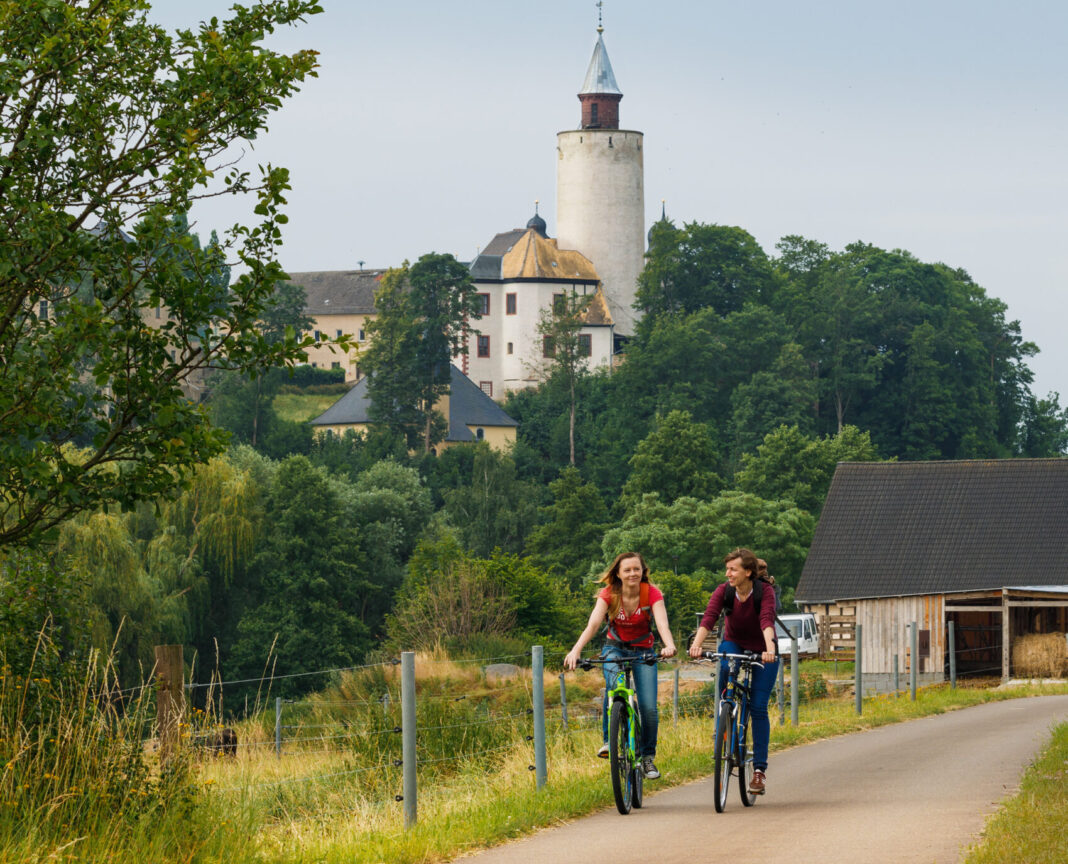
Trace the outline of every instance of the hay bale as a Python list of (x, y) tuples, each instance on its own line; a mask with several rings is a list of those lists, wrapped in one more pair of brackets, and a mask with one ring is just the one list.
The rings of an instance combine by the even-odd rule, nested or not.
[(1012, 651), (1013, 672), (1016, 677), (1050, 678), (1060, 678), (1068, 675), (1068, 642), (1064, 633), (1048, 633), (1022, 636), (1014, 640)]

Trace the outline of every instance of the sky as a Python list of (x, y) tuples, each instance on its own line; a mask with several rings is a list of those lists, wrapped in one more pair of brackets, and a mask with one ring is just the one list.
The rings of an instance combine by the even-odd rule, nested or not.
[[(1057, 390), (1068, 403), (1068, 8), (1064, 0), (898, 0), (894, 4), (840, 0), (722, 2), (718, 0), (604, 0), (604, 40), (621, 91), (620, 127), (644, 132), (646, 220), (659, 219), (662, 199), (672, 221), (740, 225), (771, 255), (779, 238), (795, 233), (839, 249), (858, 240), (964, 269), (1007, 309), (1042, 353), (1030, 360), (1037, 396)], [(270, 129), (242, 157), (249, 168), (268, 162), (291, 169), (282, 265), (293, 272), (387, 267), (435, 250), (469, 260), (499, 232), (526, 225), (536, 201), (555, 237), (555, 135), (580, 125), (578, 93), (595, 43), (598, 11), (593, 0), (459, 0), (455, 2), (322, 0), (325, 12), (270, 39), (276, 50), (319, 50), (320, 74), (269, 120)], [(227, 12), (229, 0), (157, 0), (150, 17), (167, 27), (190, 26)], [(251, 218), (251, 203), (214, 201), (198, 205), (191, 215), (201, 236)]]

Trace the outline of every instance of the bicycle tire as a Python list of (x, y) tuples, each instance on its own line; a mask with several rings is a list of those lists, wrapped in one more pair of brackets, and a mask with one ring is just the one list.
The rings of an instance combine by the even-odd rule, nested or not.
[(634, 808), (639, 809), (643, 806), (643, 792), (644, 772), (640, 755), (642, 736), (640, 717), (635, 706), (630, 716), (633, 730), (633, 750), (635, 757), (631, 768), (633, 780), (632, 785), (631, 803)]
[(733, 731), (733, 717), (732, 706), (727, 702), (721, 702), (719, 707), (714, 748), (714, 801), (716, 813), (722, 813), (726, 806), (731, 770)]
[(743, 806), (752, 807), (758, 796), (749, 792), (750, 784), (754, 770), (750, 745), (752, 737), (751, 726), (751, 715), (747, 708), (738, 709), (744, 711), (744, 717), (741, 727), (737, 757), (739, 781), (739, 791)]
[(629, 733), (628, 712), (625, 703), (617, 700), (611, 706), (609, 738), (609, 758), (613, 791), (617, 809), (621, 815), (629, 815), (632, 805), (632, 775), (630, 762), (627, 752)]

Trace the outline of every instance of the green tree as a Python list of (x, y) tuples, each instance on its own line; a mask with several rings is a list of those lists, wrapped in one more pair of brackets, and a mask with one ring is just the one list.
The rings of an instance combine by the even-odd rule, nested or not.
[(767, 435), (754, 454), (744, 454), (742, 469), (735, 477), (737, 488), (745, 492), (770, 499), (793, 501), (800, 508), (817, 516), (821, 510), (838, 462), (845, 461), (874, 461), (879, 457), (868, 433), (848, 425), (838, 434), (817, 439), (806, 435), (795, 426), (782, 426)]
[(445, 494), (445, 513), (450, 524), (454, 526), (467, 550), (479, 557), (488, 558), (497, 548), (506, 553), (517, 553), (522, 550), (527, 536), (536, 524), (541, 495), (536, 487), (518, 479), (514, 462), (508, 455), (496, 452), (484, 442), (476, 445), (469, 481), (464, 485)]
[(709, 307), (722, 316), (741, 309), (748, 302), (769, 302), (775, 293), (776, 281), (771, 263), (761, 247), (749, 233), (738, 227), (691, 223), (678, 230), (669, 222), (661, 222), (654, 226), (645, 268), (639, 277), (636, 304), (650, 320), (663, 315), (689, 314)]
[(788, 501), (776, 501), (741, 492), (728, 491), (706, 502), (684, 496), (668, 506), (654, 494), (647, 495), (627, 513), (620, 525), (606, 532), (602, 547), (604, 561), (623, 551), (636, 550), (642, 553), (653, 571), (676, 569), (708, 585), (720, 577), (723, 555), (739, 546), (749, 547), (766, 560), (773, 575), (787, 586), (796, 586), (814, 530), (814, 518)]
[(1028, 398), (1024, 408), (1018, 447), (1018, 455), (1028, 457), (1039, 457), (1062, 456), (1068, 454), (1068, 410), (1060, 408), (1058, 392), (1051, 392), (1044, 400), (1032, 396)]
[(723, 486), (723, 480), (709, 467), (718, 463), (719, 456), (715, 442), (706, 427), (694, 421), (689, 412), (676, 410), (657, 420), (656, 428), (639, 445), (630, 462), (632, 470), (623, 490), (624, 505), (633, 506), (647, 493), (657, 493), (661, 501), (668, 504), (683, 496), (705, 499), (713, 497)]
[[(288, 172), (265, 166), (257, 180), (232, 162), (232, 145), (257, 138), (268, 118), (316, 69), (315, 52), (303, 51), (287, 56), (263, 47), (265, 34), (322, 10), (313, 0), (282, 0), (235, 7), (230, 17), (171, 35), (146, 20), (149, 4), (143, 0), (82, 4), (27, 0), (7, 9), (0, 38), (0, 161), (5, 215), (0, 228), (0, 487), (0, 544), (33, 543), (70, 515), (110, 502), (124, 504), (176, 492), (191, 466), (219, 453), (225, 442), (183, 392), (183, 385), (207, 368), (221, 366), (247, 371), (297, 361), (302, 347), (295, 338), (270, 345), (257, 328), (283, 272), (277, 260)], [(258, 225), (232, 228), (216, 249), (201, 249), (174, 231), (173, 218), (202, 196), (255, 194)], [(245, 270), (227, 291), (218, 289), (226, 259), (237, 257)], [(84, 452), (64, 447), (72, 439), (91, 442)], [(131, 238), (121, 228), (135, 224)]]
[(559, 477), (548, 485), (554, 501), (541, 509), (545, 522), (533, 529), (527, 540), (526, 551), (546, 571), (560, 578), (573, 589), (578, 588), (588, 573), (592, 562), (599, 560), (603, 534), (609, 523), (608, 509), (594, 484), (583, 482), (580, 472), (569, 466), (561, 470)]
[(749, 381), (736, 387), (731, 395), (735, 461), (740, 460), (742, 454), (755, 450), (769, 432), (782, 425), (792, 425), (812, 433), (816, 426), (814, 410), (818, 385), (797, 343), (788, 343), (781, 350), (772, 369), (755, 373)]
[(412, 448), (419, 440), (425, 453), (445, 436), (447, 425), (435, 420), (435, 404), (448, 392), (451, 380), (451, 357), (466, 353), (469, 320), (479, 318), (478, 300), (468, 268), (449, 254), (427, 253), (411, 266), (407, 264), (384, 275), (374, 299), (378, 317), (366, 325), (372, 341), (361, 363), (370, 376), (368, 387), (372, 418), (405, 435)]
[(568, 417), (569, 464), (574, 466), (576, 462), (575, 433), (577, 384), (586, 369), (587, 356), (583, 350), (582, 330), (590, 298), (578, 295), (573, 291), (562, 296), (562, 301), (541, 312), (537, 329), (546, 347), (548, 373), (547, 378), (552, 382), (558, 382), (567, 394), (569, 410)]
[[(372, 645), (370, 629), (359, 619), (365, 593), (375, 590), (377, 576), (367, 565), (361, 538), (350, 523), (335, 488), (305, 457), (295, 456), (281, 462), (266, 504), (265, 518), (270, 527), (249, 567), (258, 577), (248, 610), (241, 616), (237, 639), (222, 669), (237, 678), (261, 674), (270, 656), (278, 671), (288, 674), (356, 664)], [(281, 694), (303, 692), (318, 682), (298, 679), (280, 684)]]

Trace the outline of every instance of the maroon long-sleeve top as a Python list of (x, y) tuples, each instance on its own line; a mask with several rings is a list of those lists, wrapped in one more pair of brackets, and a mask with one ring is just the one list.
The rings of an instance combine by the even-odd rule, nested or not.
[[(769, 627), (774, 628), (775, 604), (770, 586), (765, 584), (761, 601), (759, 620), (756, 610), (755, 593), (751, 593), (743, 602), (736, 594), (731, 613), (726, 616), (725, 638), (746, 650), (762, 653), (766, 647), (762, 628)], [(724, 598), (728, 583), (723, 583), (714, 590), (701, 621), (701, 625), (711, 632), (723, 608)]]

